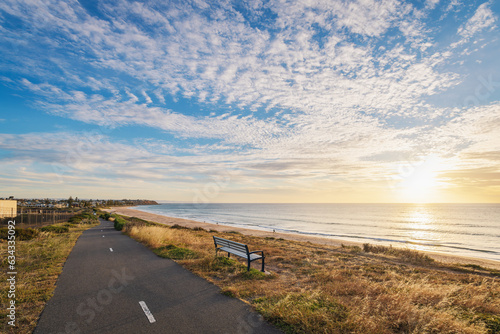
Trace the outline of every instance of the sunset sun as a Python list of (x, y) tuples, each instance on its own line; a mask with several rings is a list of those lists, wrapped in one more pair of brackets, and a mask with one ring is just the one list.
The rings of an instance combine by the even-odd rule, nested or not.
[(428, 202), (436, 199), (436, 191), (438, 187), (437, 175), (440, 168), (442, 168), (441, 164), (438, 158), (434, 156), (428, 156), (422, 163), (413, 166), (412, 170), (405, 176), (400, 184), (400, 189), (403, 199), (408, 202)]

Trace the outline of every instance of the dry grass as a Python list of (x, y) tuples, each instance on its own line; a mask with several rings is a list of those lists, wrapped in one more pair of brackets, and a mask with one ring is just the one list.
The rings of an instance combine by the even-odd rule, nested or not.
[[(2, 325), (2, 333), (31, 333), (36, 326), (39, 317), (46, 303), (52, 296), (58, 276), (62, 272), (62, 268), (77, 239), (83, 231), (95, 225), (85, 224), (80, 225), (70, 224), (66, 224), (70, 231), (64, 233), (40, 232), (34, 239), (23, 241), (16, 241), (16, 269), (17, 273), (15, 298), (16, 304), (16, 327), (12, 328), (8, 323), (7, 306), (10, 300), (7, 295), (8, 286), (5, 278), (0, 281), (0, 290), (2, 291), (0, 317)], [(1, 254), (7, 254), (7, 244), (6, 240), (0, 240), (0, 250)], [(7, 256), (2, 256), (2, 268), (7, 268)]]
[[(483, 268), (480, 272), (475, 268), (445, 265), (428, 258), (419, 252), (366, 245), (364, 250), (358, 247), (329, 247), (271, 238), (258, 238), (240, 234), (166, 227), (137, 222), (125, 225), (125, 233), (149, 246), (162, 256), (173, 258), (188, 269), (221, 287), (223, 293), (247, 301), (270, 321), (288, 333), (500, 333), (500, 280), (497, 272)], [(249, 245), (250, 250), (264, 250), (266, 254), (266, 268), (271, 274), (265, 275), (254, 269), (248, 274), (243, 263), (224, 257), (215, 257), (212, 234)], [(168, 255), (172, 248), (176, 256)]]

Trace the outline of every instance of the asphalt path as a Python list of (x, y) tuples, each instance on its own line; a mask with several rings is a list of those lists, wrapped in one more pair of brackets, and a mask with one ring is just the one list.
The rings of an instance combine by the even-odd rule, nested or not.
[(222, 295), (218, 287), (184, 269), (173, 261), (158, 257), (144, 246), (113, 228), (113, 223), (101, 220), (101, 224), (86, 231), (81, 235), (66, 262), (57, 283), (54, 294), (44, 309), (34, 333), (122, 333), (226, 333), (230, 334), (247, 333), (282, 333), (268, 324), (246, 304), (239, 300)]

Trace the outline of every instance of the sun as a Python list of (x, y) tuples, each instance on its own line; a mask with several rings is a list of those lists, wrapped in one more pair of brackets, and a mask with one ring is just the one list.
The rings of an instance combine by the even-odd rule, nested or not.
[(438, 172), (442, 167), (439, 159), (435, 156), (428, 156), (419, 164), (412, 166), (411, 172), (404, 176), (399, 186), (403, 200), (407, 202), (420, 203), (430, 202), (434, 201), (437, 189), (439, 184), (437, 178)]

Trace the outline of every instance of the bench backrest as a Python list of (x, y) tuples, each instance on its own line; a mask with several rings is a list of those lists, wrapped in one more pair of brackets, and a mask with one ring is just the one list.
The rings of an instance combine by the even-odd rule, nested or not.
[(233, 241), (213, 236), (215, 245), (217, 246), (217, 245), (230, 248), (240, 252), (249, 253), (247, 245)]

